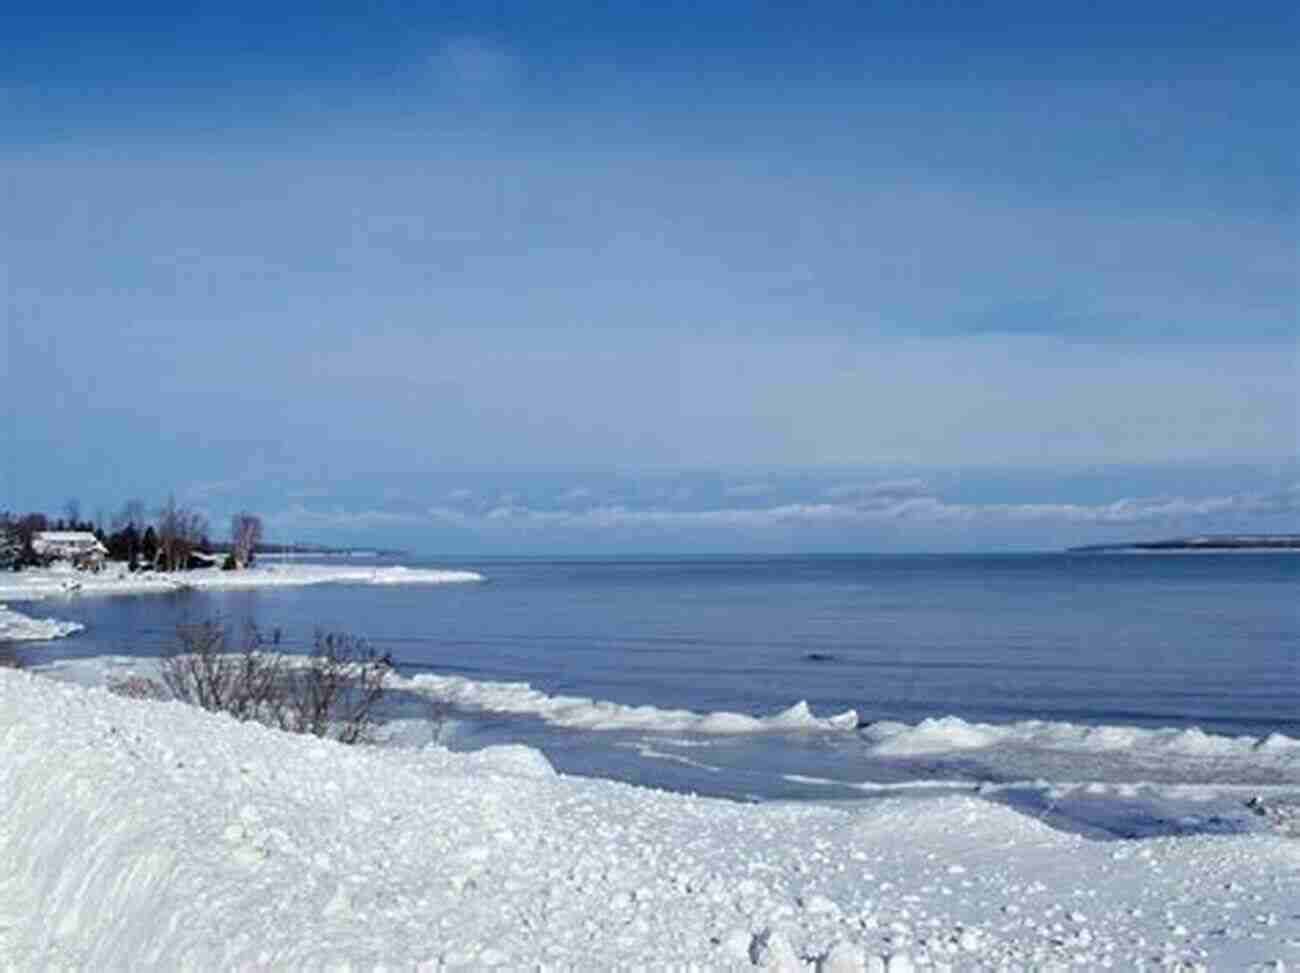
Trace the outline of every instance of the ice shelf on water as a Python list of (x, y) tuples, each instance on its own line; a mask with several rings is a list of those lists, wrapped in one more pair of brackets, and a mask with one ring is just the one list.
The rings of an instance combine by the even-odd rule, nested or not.
[(1300, 844), (1273, 831), (1098, 842), (972, 792), (919, 801), (893, 796), (839, 807), (781, 803), (752, 806), (557, 774), (537, 750), (511, 745), (461, 755), (442, 748), (354, 748), (282, 733), (171, 703), (130, 700), (22, 672), (0, 671), (0, 955), (14, 968), (440, 968), (881, 970), (997, 968), (1284, 968), (1300, 950)]
[(33, 618), (0, 604), (0, 642), (13, 641), (41, 641), (61, 638), (84, 628), (80, 623), (49, 618)]

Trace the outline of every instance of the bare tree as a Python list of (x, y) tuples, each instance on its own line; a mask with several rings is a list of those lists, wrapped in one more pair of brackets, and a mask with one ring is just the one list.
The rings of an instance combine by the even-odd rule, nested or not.
[(177, 506), (174, 495), (169, 495), (167, 502), (158, 512), (157, 528), (159, 565), (163, 570), (174, 571), (182, 567), (182, 558), (188, 563), (188, 551), (184, 536), (183, 511)]
[(80, 524), (81, 506), (79, 499), (74, 497), (67, 500), (63, 508), (69, 530), (76, 530)]
[(159, 510), (157, 532), (159, 565), (163, 570), (172, 571), (184, 570), (188, 567), (191, 555), (198, 549), (207, 531), (206, 518), (196, 511), (177, 505), (174, 495), (170, 495), (166, 504)]
[(263, 528), (262, 519), (257, 515), (244, 510), (232, 516), (231, 523), (231, 553), (236, 569), (251, 566), (255, 557), (257, 543), (262, 539)]

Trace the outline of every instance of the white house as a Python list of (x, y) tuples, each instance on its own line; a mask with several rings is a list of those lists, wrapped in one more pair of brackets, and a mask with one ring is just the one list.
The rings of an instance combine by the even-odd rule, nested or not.
[(93, 533), (81, 531), (45, 531), (36, 533), (32, 540), (32, 548), (36, 555), (43, 558), (68, 561), (79, 567), (97, 567), (102, 564), (109, 552)]

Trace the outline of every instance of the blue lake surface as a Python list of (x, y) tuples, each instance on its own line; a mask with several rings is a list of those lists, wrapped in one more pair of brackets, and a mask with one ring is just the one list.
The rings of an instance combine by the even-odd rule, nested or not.
[[(613, 560), (401, 559), (406, 565), (472, 568), (487, 576), (487, 583), (405, 587), (346, 585), (50, 600), (23, 610), (81, 621), (88, 629), (70, 638), (18, 650), (30, 662), (103, 653), (157, 655), (174, 644), (177, 623), (221, 617), (235, 626), (252, 619), (266, 632), (279, 628), (288, 644), (307, 644), (316, 627), (358, 634), (395, 657), (405, 675), (428, 671), (484, 680), (526, 681), (538, 690), (660, 708), (769, 714), (805, 699), (819, 716), (856, 708), (862, 720), (917, 721), (951, 714), (970, 721), (1008, 722), (1028, 719), (1158, 727), (1192, 727), (1220, 733), (1300, 736), (1300, 555), (1259, 553), (1156, 555), (1061, 555), (624, 558)], [(562, 768), (646, 780), (643, 770), (623, 773), (607, 738), (548, 729), (522, 719), (479, 719), (463, 735), (464, 746), (517, 738), (543, 747)], [(762, 760), (788, 774), (822, 773), (839, 758), (802, 739), (778, 754), (769, 746)], [(745, 785), (710, 786), (717, 776), (650, 780), (668, 786), (747, 794)]]

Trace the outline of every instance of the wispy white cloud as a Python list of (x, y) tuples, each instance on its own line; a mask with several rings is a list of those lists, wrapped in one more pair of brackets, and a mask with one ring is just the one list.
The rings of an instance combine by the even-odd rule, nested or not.
[(303, 505), (296, 505), (267, 515), (264, 519), (272, 534), (273, 540), (275, 531), (325, 531), (366, 529), (396, 527), (407, 527), (426, 522), (428, 518), (425, 514), (377, 509), (348, 509), (340, 506), (310, 507)]
[(590, 488), (578, 486), (560, 492), (555, 499), (555, 505), (564, 508), (586, 508), (598, 504), (598, 497)]
[(892, 501), (922, 498), (930, 493), (923, 480), (917, 478), (861, 483), (838, 484), (823, 491), (823, 496), (841, 503), (851, 502), (858, 506), (878, 506)]
[(1175, 496), (1127, 497), (1100, 504), (1060, 503), (953, 503), (927, 489), (921, 480), (888, 480), (879, 482), (836, 486), (823, 491), (828, 499), (776, 504), (762, 507), (717, 505), (700, 509), (676, 509), (665, 506), (636, 507), (626, 503), (562, 507), (530, 505), (510, 496), (479, 511), (463, 506), (434, 505), (418, 511), (311, 509), (299, 505), (271, 518), (276, 527), (299, 530), (398, 527), (409, 530), (443, 526), (489, 535), (582, 535), (630, 533), (639, 536), (684, 532), (705, 537), (727, 534), (762, 535), (766, 532), (833, 529), (849, 531), (887, 528), (901, 533), (962, 528), (995, 529), (1036, 528), (1042, 530), (1099, 526), (1207, 529), (1243, 518), (1283, 518), (1300, 514), (1300, 483), (1272, 492), (1199, 497)]

